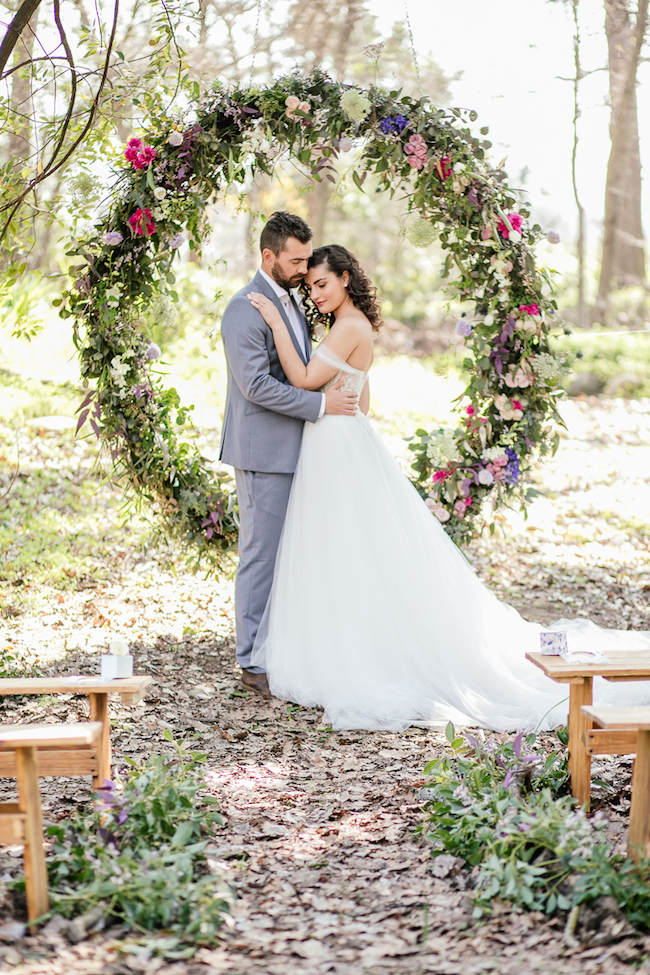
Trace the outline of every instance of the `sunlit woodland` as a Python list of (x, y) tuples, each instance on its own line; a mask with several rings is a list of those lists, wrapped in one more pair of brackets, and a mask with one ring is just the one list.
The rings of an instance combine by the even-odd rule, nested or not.
[[(547, 626), (567, 616), (626, 631), (650, 631), (650, 299), (643, 223), (648, 148), (638, 107), (649, 83), (648, 0), (534, 0), (549, 8), (569, 53), (561, 107), (572, 140), (556, 161), (573, 208), (557, 227), (555, 200), (537, 198), (498, 150), (499, 133), (471, 104), (456, 104), (465, 64), (441, 67), (417, 24), (431, 13), (414, 0), (389, 12), (376, 0), (0, 0), (0, 969), (35, 974), (161, 972), (171, 975), (469, 975), (470, 972), (627, 973), (650, 965), (650, 845), (639, 848), (630, 807), (647, 809), (650, 771), (644, 779), (649, 708), (624, 728), (625, 743), (593, 750), (586, 794), (577, 790), (577, 724), (519, 734), (456, 726), (449, 721), (399, 731), (333, 730), (320, 708), (258, 696), (243, 686), (235, 655), (234, 581), (238, 558), (234, 470), (218, 460), (228, 379), (220, 321), (228, 302), (260, 268), (259, 235), (274, 211), (292, 211), (313, 229), (313, 246), (339, 242), (357, 257), (383, 299), (370, 385), (370, 421), (447, 533), (488, 588), (528, 620)], [(606, 167), (599, 213), (587, 212), (583, 129), (589, 78), (607, 87)], [(500, 22), (512, 7), (496, 0), (481, 24), (458, 8), (457, 30), (499, 47)], [(99, 686), (105, 657), (131, 656), (135, 678), (126, 674), (118, 675), (111, 690)], [(66, 747), (46, 727), (95, 728), (95, 738)], [(42, 743), (10, 744), (18, 731), (44, 726)], [(585, 47), (598, 34), (604, 56), (598, 64)], [(130, 693), (116, 686), (119, 675), (136, 682)]]

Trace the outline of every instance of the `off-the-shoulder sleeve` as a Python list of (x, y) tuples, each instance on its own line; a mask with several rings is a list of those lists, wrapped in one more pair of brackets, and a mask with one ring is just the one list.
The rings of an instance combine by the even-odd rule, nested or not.
[(313, 356), (319, 358), (327, 364), (332, 367), (347, 373), (354, 374), (360, 371), (351, 366), (322, 342), (314, 351)]

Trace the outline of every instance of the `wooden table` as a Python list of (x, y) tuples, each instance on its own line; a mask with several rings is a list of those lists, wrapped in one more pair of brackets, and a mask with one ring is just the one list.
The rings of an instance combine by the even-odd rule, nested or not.
[(628, 856), (636, 860), (650, 856), (650, 706), (620, 707), (596, 706), (587, 706), (582, 708), (585, 717), (601, 728), (615, 732), (634, 730), (637, 736), (635, 760), (632, 779), (632, 793), (628, 842)]
[[(61, 750), (49, 749), (40, 756), (39, 775), (93, 775), (93, 788), (98, 789), (111, 775), (111, 748), (108, 709), (108, 695), (119, 693), (123, 704), (132, 705), (140, 701), (152, 679), (147, 675), (108, 681), (102, 681), (93, 677), (34, 678), (0, 679), (0, 695), (39, 695), (72, 694), (89, 696), (91, 721), (102, 722), (102, 733), (94, 750), (82, 749), (78, 751), (68, 748)], [(13, 753), (0, 753), (0, 777), (16, 777), (16, 759)]]
[(590, 796), (591, 756), (597, 754), (628, 754), (637, 751), (637, 731), (631, 728), (593, 728), (592, 719), (582, 709), (593, 704), (593, 676), (601, 676), (612, 682), (650, 680), (650, 650), (645, 649), (607, 652), (609, 663), (568, 662), (559, 656), (544, 655), (538, 652), (527, 653), (526, 657), (555, 682), (570, 684), (570, 699), (568, 729), (569, 739), (569, 769), (573, 794), (580, 804), (589, 808)]
[(24, 843), (24, 862), (28, 915), (30, 923), (46, 913), (49, 908), (46, 865), (43, 844), (42, 816), (38, 781), (40, 760), (51, 752), (78, 751), (96, 749), (104, 731), (101, 721), (70, 725), (22, 725), (0, 726), (0, 757), (9, 756), (14, 759), (19, 796), (19, 803), (0, 803), (0, 843)]

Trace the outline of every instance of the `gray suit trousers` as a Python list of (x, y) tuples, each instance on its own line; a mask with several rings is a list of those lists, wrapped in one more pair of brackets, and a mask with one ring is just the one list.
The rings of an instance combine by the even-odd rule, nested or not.
[[(293, 477), (293, 473), (267, 473), (235, 469), (240, 520), (239, 541), (239, 563), (236, 575), (235, 594), (236, 626), (237, 630), (236, 647), (237, 660), (242, 668), (249, 668), (253, 646), (271, 589), (278, 546), (285, 518)], [(261, 667), (253, 667), (253, 672), (263, 672)]]

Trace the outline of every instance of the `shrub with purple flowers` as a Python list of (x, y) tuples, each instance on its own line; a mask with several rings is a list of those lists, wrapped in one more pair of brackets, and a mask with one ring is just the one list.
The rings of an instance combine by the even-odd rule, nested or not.
[(215, 945), (234, 896), (224, 880), (209, 871), (204, 851), (213, 825), (223, 822), (214, 809), (215, 800), (207, 794), (199, 770), (206, 757), (173, 742), (168, 732), (164, 735), (175, 747), (174, 755), (154, 755), (141, 764), (130, 763), (126, 771), (97, 791), (95, 807), (47, 830), (53, 845), (47, 859), (52, 910), (68, 918), (99, 907), (107, 918), (119, 921), (138, 933), (163, 929), (168, 936), (161, 943), (160, 954), (189, 957), (198, 945)]
[[(463, 859), (472, 870), (468, 878), (473, 884), (474, 918), (490, 915), (496, 897), (523, 908), (552, 914), (566, 911), (606, 895), (614, 896), (632, 923), (647, 929), (650, 921), (650, 860), (634, 864), (612, 854), (604, 835), (605, 822), (598, 813), (591, 820), (568, 793), (567, 760), (557, 752), (546, 755), (538, 746), (535, 734), (517, 734), (502, 742), (483, 733), (457, 735), (451, 723), (446, 730), (452, 756), (430, 762), (425, 768), (426, 820), (419, 830), (432, 845), (432, 855), (451, 854)], [(557, 731), (561, 744), (567, 745), (566, 730)]]

